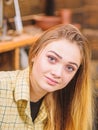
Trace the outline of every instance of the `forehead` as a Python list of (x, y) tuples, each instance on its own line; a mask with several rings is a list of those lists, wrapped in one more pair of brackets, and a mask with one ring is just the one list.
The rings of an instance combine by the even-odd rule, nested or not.
[(60, 51), (61, 50), (65, 52), (65, 49), (67, 52), (67, 49), (69, 53), (71, 50), (78, 50), (80, 53), (80, 49), (76, 42), (70, 42), (69, 40), (63, 39), (59, 39), (61, 40), (52, 41), (45, 46), (44, 46), (42, 50), (44, 51), (45, 50), (51, 49)]

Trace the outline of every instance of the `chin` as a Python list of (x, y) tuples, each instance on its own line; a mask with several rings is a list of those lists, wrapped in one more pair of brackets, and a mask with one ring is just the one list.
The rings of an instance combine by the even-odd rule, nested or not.
[(49, 92), (53, 92), (59, 89), (50, 88), (52, 87), (48, 87), (46, 88), (42, 88), (46, 91)]

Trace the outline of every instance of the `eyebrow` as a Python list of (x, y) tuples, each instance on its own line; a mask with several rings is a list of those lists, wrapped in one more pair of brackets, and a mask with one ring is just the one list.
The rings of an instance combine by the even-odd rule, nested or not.
[(54, 53), (55, 55), (61, 59), (62, 59), (62, 57), (54, 51), (48, 51)]
[[(61, 59), (62, 59), (62, 57), (54, 51), (48, 51), (54, 53), (55, 55)], [(72, 62), (69, 62), (69, 63), (74, 65), (78, 68), (79, 67), (76, 63)]]
[(73, 62), (69, 62), (69, 63), (75, 65), (78, 69), (79, 66), (77, 64)]

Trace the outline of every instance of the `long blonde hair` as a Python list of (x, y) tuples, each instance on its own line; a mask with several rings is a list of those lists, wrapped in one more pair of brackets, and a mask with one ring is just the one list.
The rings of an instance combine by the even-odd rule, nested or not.
[(32, 57), (33, 57), (38, 54), (41, 49), (51, 42), (54, 41), (61, 39), (66, 39), (70, 41), (74, 44), (74, 42), (79, 46), (81, 53), (82, 57), (82, 61), (80, 66), (77, 72), (73, 78), (68, 85), (64, 88), (51, 93), (47, 94), (44, 99), (47, 109), (48, 116), (48, 120), (46, 125), (45, 128), (47, 130), (92, 130), (92, 118), (93, 120), (92, 113), (92, 89), (90, 85), (90, 79), (89, 75), (90, 69), (89, 70), (90, 60), (90, 54), (88, 42), (87, 40), (81, 33), (77, 28), (70, 24), (66, 25), (63, 24), (59, 25), (58, 25), (44, 32), (33, 44), (30, 50), (29, 54), (29, 58), (30, 70), (31, 70), (33, 66), (31, 61)]

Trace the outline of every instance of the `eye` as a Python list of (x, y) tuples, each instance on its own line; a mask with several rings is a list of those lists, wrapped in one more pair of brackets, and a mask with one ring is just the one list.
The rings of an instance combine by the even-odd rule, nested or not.
[(56, 63), (57, 59), (56, 57), (49, 55), (48, 56), (48, 61), (51, 63)]
[(75, 71), (75, 67), (71, 66), (72, 65), (68, 65), (64, 68), (69, 72), (71, 72)]

